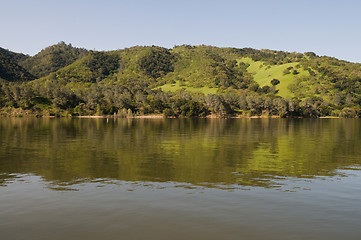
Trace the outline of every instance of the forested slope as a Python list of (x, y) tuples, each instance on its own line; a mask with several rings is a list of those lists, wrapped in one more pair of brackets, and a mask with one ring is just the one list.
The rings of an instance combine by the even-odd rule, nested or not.
[(312, 52), (304, 53), (290, 53), (281, 51), (227, 48), (181, 45), (170, 49), (154, 46), (143, 47), (139, 46), (115, 51), (89, 51), (61, 42), (44, 50), (32, 57), (0, 49), (1, 63), (0, 108), (3, 115), (85, 115), (104, 114), (108, 115), (161, 114), (168, 116), (180, 116), (191, 117), (212, 115), (225, 116), (244, 116), (259, 115), (289, 117), (317, 117), (326, 116), (359, 117), (361, 113), (361, 64), (348, 62), (325, 56), (321, 57)]
[(75, 48), (70, 44), (66, 44), (63, 42), (58, 43), (58, 44), (48, 47), (44, 49), (34, 56), (23, 59), (18, 62), (21, 66), (29, 71), (32, 75), (37, 77), (37, 78), (46, 76), (53, 72), (57, 71), (59, 69), (69, 65), (74, 62), (88, 53), (88, 51), (84, 49), (80, 48)]
[(0, 79), (4, 79), (5, 80), (14, 82), (17, 81), (27, 81), (35, 79), (36, 78), (32, 75), (25, 69), (19, 65), (19, 61), (23, 61), (29, 58), (29, 56), (12, 52), (8, 50), (1, 48), (0, 49)]

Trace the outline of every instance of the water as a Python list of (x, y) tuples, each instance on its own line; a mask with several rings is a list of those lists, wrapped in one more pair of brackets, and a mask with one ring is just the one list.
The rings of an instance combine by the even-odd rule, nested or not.
[(89, 239), (251, 239), (359, 239), (361, 235), (360, 223), (361, 214), (361, 119), (229, 119), (197, 119), (117, 119), (25, 119), (2, 118), (0, 122), (0, 240)]

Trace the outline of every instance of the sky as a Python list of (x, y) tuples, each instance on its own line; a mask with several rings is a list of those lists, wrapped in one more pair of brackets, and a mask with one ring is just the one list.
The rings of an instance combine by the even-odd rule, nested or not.
[(0, 18), (0, 47), (13, 51), (33, 55), (48, 46), (64, 41), (77, 47), (81, 47), (92, 50), (108, 50), (121, 49), (137, 45), (155, 45), (171, 48), (175, 45), (189, 44), (194, 45), (211, 45), (221, 47), (227, 47), (281, 50), (291, 52), (314, 52), (319, 55), (326, 55), (353, 62), (361, 62), (361, 0), (270, 0), (216, 0), (155, 0), (151, 1), (139, 0), (0, 0), (1, 13)]

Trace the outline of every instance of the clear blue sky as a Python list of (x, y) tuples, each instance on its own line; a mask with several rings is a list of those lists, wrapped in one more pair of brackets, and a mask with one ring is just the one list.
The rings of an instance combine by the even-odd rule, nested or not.
[(325, 55), (355, 62), (361, 62), (361, 0), (302, 0), (298, 1), (294, 0), (224, 0), (220, 1), (206, 0), (154, 0), (150, 1), (140, 0), (27, 0), (0, 0), (1, 11), (0, 18), (0, 47), (33, 55), (47, 46), (63, 41), (71, 43), (75, 46), (89, 49), (104, 50), (120, 49), (136, 45), (155, 45), (167, 47), (183, 44), (226, 46), (242, 48), (249, 47), (260, 49), (269, 49), (301, 52), (312, 51), (320, 55)]

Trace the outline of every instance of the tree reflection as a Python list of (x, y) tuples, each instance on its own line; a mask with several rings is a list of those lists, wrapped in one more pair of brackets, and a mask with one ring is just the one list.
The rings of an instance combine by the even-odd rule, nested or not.
[(118, 119), (114, 120), (98, 119), (42, 119), (0, 119), (0, 185), (5, 183), (18, 174), (32, 174), (37, 175), (54, 185), (65, 185), (102, 179), (141, 182), (167, 182), (184, 183), (199, 186), (215, 187), (237, 185), (244, 186), (277, 187), (283, 178), (312, 178), (322, 176), (333, 176), (337, 174), (337, 170), (348, 166), (361, 164), (361, 156), (360, 143), (361, 139), (360, 120), (356, 119), (187, 119)]

